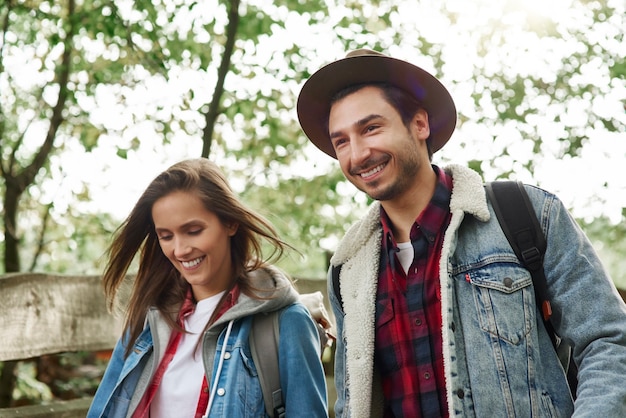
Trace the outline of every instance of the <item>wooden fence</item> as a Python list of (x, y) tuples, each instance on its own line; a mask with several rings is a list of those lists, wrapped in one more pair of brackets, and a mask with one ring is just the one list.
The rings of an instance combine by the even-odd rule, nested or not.
[[(80, 351), (103, 351), (112, 349), (121, 333), (121, 319), (113, 316), (107, 311), (100, 276), (70, 276), (14, 273), (0, 276), (0, 321), (2, 333), (2, 341), (0, 345), (0, 361), (24, 360), (50, 354)], [(65, 401), (55, 401), (46, 405), (37, 405), (0, 409), (0, 418), (26, 417), (31, 418), (84, 418), (91, 402), (91, 397)], [(302, 294), (319, 290), (323, 292), (326, 302), (326, 285), (324, 280), (298, 280), (296, 285)]]

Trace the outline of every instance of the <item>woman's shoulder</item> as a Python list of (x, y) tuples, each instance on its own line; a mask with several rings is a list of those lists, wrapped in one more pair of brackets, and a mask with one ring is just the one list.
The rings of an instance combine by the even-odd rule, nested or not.
[(282, 353), (294, 361), (299, 358), (308, 361), (320, 360), (319, 359), (327, 341), (323, 328), (315, 323), (307, 308), (300, 302), (296, 302), (282, 309), (280, 317), (279, 345)]
[(308, 310), (304, 304), (299, 301), (296, 301), (292, 303), (285, 306), (279, 310), (280, 312), (281, 318), (285, 317), (292, 318), (290, 317), (297, 318), (307, 318), (310, 320), (312, 320), (311, 316)]
[(279, 312), (280, 333), (282, 334), (286, 333), (296, 338), (308, 338), (312, 335), (317, 333), (315, 323), (308, 309), (300, 302), (297, 301), (282, 308)]

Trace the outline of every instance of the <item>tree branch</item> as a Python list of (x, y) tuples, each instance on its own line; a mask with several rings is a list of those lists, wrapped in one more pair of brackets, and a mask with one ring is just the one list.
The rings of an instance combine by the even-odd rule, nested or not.
[(37, 243), (37, 247), (33, 256), (32, 262), (28, 272), (34, 272), (39, 257), (43, 252), (45, 245), (45, 236), (47, 228), (48, 222), (51, 216), (51, 210), (54, 205), (53, 201), (45, 206), (45, 212), (42, 218), (41, 225), (41, 229), (39, 233), (39, 238)]
[(239, 8), (240, 0), (231, 0), (231, 6), (229, 12), (229, 20), (227, 28), (227, 36), (223, 54), (219, 69), (217, 82), (209, 108), (205, 116), (205, 127), (203, 130), (203, 147), (201, 156), (205, 158), (209, 156), (211, 148), (215, 124), (218, 117), (221, 112), (221, 100), (224, 90), (224, 84), (226, 76), (229, 70), (231, 58), (234, 48), (240, 17), (239, 14)]
[[(12, 7), (12, 0), (7, 0), (6, 5), (6, 13), (3, 17), (2, 22), (0, 45), (0, 73), (4, 72), (4, 63), (3, 59), (4, 55), (4, 51), (6, 44), (6, 33), (8, 32), (9, 22), (9, 17)], [(1, 102), (0, 105), (0, 155), (2, 155), (5, 131), (6, 126), (4, 113)], [(5, 167), (4, 163), (0, 162), (0, 173), (4, 178), (7, 171), (8, 167)]]
[(59, 128), (64, 121), (63, 112), (69, 92), (68, 85), (69, 77), (71, 73), (71, 61), (73, 49), (73, 38), (76, 32), (75, 11), (75, 0), (68, 0), (68, 22), (66, 35), (63, 42), (64, 46), (61, 62), (57, 68), (57, 77), (59, 89), (58, 98), (53, 110), (45, 140), (30, 164), (23, 169), (16, 177), (16, 183), (20, 189), (20, 193), (24, 191), (27, 186), (32, 183), (37, 173), (46, 162), (51, 151)]

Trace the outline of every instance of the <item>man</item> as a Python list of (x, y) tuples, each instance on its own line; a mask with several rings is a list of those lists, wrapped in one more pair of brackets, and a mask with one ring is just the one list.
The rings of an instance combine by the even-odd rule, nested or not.
[[(554, 417), (579, 416), (626, 417), (626, 308), (584, 234), (555, 196), (535, 187), (525, 186), (548, 242), (544, 262), (556, 333), (572, 344), (579, 380), (576, 401), (572, 400), (565, 375), (536, 307), (530, 272), (524, 270), (507, 241), (484, 192), (480, 175), (458, 164), (443, 169), (431, 164), (432, 155), (445, 145), (456, 126), (455, 104), (445, 87), (429, 73), (409, 63), (368, 50), (358, 50), (320, 69), (304, 84), (298, 100), (298, 118), (309, 139), (324, 152), (337, 160), (346, 178), (375, 201), (363, 218), (349, 229), (332, 258), (329, 274), (329, 294), (337, 322), (335, 376), (338, 398), (335, 407), (336, 417)], [(331, 283), (333, 267), (339, 268), (340, 295), (335, 294)]]

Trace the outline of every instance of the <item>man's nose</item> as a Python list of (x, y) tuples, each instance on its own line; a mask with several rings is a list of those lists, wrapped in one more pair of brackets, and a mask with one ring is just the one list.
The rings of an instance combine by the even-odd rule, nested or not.
[(350, 142), (351, 158), (353, 165), (359, 165), (370, 157), (371, 153), (371, 150), (367, 142), (361, 139), (355, 139)]

